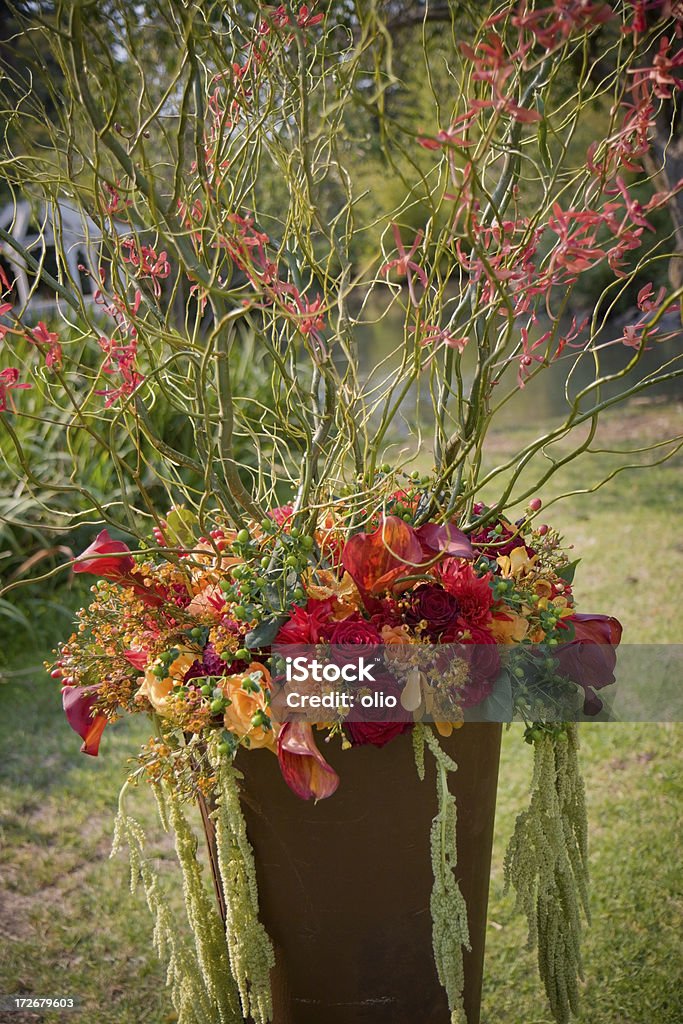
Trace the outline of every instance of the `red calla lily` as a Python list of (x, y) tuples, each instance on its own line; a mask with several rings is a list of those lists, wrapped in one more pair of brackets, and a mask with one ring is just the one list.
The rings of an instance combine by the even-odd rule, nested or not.
[(352, 578), (363, 595), (375, 596), (389, 590), (397, 578), (416, 572), (426, 562), (423, 549), (415, 530), (403, 520), (395, 516), (387, 516), (373, 533), (357, 533), (347, 540), (342, 555), (343, 566)]
[(78, 573), (89, 573), (132, 589), (147, 604), (152, 607), (157, 607), (164, 603), (164, 594), (146, 587), (139, 576), (134, 572), (135, 562), (127, 545), (121, 541), (113, 540), (106, 529), (99, 533), (93, 542), (78, 558), (73, 565), (73, 572)]
[(90, 686), (66, 686), (62, 688), (63, 707), (69, 724), (84, 741), (80, 751), (93, 756), (97, 756), (101, 737), (108, 720), (103, 714), (93, 714), (93, 709), (97, 701), (99, 688), (98, 684)]
[(278, 758), (282, 774), (287, 784), (294, 793), (302, 799), (307, 800), (312, 798), (316, 800), (327, 798), (335, 792), (339, 783), (339, 777), (332, 767), (327, 763), (317, 747), (311, 725), (305, 722), (289, 722), (281, 727), (278, 739)]
[(74, 573), (90, 573), (105, 579), (116, 580), (129, 574), (133, 569), (135, 564), (128, 547), (124, 542), (113, 540), (106, 529), (101, 531), (93, 542), (79, 557), (74, 563), (73, 568)]
[(431, 555), (439, 554), (468, 559), (474, 558), (474, 553), (469, 538), (452, 523), (441, 524), (427, 523), (417, 529), (416, 534), (426, 554)]
[(606, 644), (616, 647), (620, 642), (623, 630), (622, 626), (616, 618), (600, 614), (576, 613), (565, 621), (574, 623), (575, 633), (575, 641), (582, 642), (591, 641), (595, 643)]
[(585, 697), (584, 710), (586, 714), (596, 714), (602, 709), (602, 703), (593, 691), (615, 683), (616, 649), (622, 637), (622, 626), (614, 617), (598, 614), (577, 613), (563, 621), (573, 625), (575, 633), (573, 640), (557, 648), (560, 671), (585, 689)]

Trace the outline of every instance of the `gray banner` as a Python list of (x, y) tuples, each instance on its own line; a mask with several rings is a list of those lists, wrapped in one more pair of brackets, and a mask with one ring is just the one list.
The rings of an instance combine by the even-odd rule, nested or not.
[(516, 720), (549, 722), (610, 720), (638, 722), (683, 722), (683, 645), (613, 645), (582, 641), (557, 645), (499, 644), (289, 645), (273, 646), (271, 714), (276, 721), (304, 720), (313, 723), (353, 722), (470, 721), (508, 722)]

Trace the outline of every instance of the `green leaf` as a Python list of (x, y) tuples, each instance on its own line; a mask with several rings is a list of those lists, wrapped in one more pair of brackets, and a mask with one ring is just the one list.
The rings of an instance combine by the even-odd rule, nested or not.
[(0, 599), (0, 615), (1, 615), (19, 624), (26, 629), (31, 629), (31, 624), (28, 618), (17, 608), (8, 601), (4, 599)]
[(513, 701), (511, 676), (507, 670), (503, 670), (496, 679), (492, 692), (482, 703), (473, 708), (465, 710), (465, 721), (511, 722), (513, 717)]
[(287, 616), (276, 616), (263, 620), (248, 633), (245, 638), (245, 646), (249, 649), (258, 649), (269, 646), (275, 638), (282, 624), (287, 621)]
[(198, 523), (197, 516), (192, 512), (183, 508), (174, 508), (165, 519), (168, 525), (167, 535), (170, 542), (179, 546), (185, 546), (190, 547), (194, 545), (195, 539), (195, 528)]
[(557, 570), (557, 574), (565, 583), (572, 584), (574, 577), (576, 568), (581, 560), (582, 559), (576, 559), (576, 560)]

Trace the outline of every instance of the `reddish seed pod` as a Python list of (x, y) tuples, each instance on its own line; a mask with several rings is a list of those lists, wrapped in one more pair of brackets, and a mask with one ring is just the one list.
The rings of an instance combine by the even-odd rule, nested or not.
[(547, 524), (542, 524), (538, 529), (538, 531), (539, 535), (544, 536), (548, 533), (549, 528)]
[(528, 506), (530, 510), (535, 512), (540, 510), (542, 506), (542, 502), (540, 498), (535, 498), (530, 501)]

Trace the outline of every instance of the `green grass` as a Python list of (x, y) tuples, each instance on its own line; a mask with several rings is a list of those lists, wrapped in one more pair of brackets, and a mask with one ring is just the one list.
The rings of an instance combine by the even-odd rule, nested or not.
[[(58, 686), (40, 674), (41, 643), (12, 626), (3, 645), (6, 665), (23, 674), (8, 674), (0, 690), (0, 894), (3, 907), (0, 941), (0, 993), (77, 996), (83, 1009), (71, 1015), (11, 1015), (14, 1023), (69, 1021), (107, 1024), (172, 1021), (160, 969), (150, 942), (150, 924), (142, 896), (130, 895), (124, 859), (108, 860), (111, 824), (126, 761), (148, 735), (145, 720), (124, 721), (107, 731), (100, 759), (78, 755), (78, 740), (62, 719)], [(683, 974), (680, 954), (683, 914), (680, 868), (681, 800), (683, 793), (683, 725), (599, 724), (583, 727), (583, 760), (591, 828), (593, 924), (585, 935), (586, 980), (580, 1024), (679, 1024), (683, 1019)], [(574, 585), (582, 610), (613, 613), (623, 621), (628, 642), (674, 643), (681, 640), (681, 616), (677, 598), (683, 567), (683, 545), (674, 520), (683, 498), (680, 457), (654, 470), (620, 476), (589, 498), (572, 498), (548, 511), (547, 520), (560, 526), (583, 559)], [(513, 911), (513, 898), (502, 894), (502, 856), (517, 813), (525, 807), (532, 755), (515, 726), (504, 737), (490, 906), (482, 1024), (551, 1024), (531, 953), (524, 951), (524, 923)], [(675, 426), (678, 409), (654, 407), (611, 423), (618, 443), (640, 443)], [(155, 837), (153, 848), (177, 906), (179, 899), (169, 843), (159, 838), (150, 795), (142, 790), (134, 794), (134, 812)], [(611, 469), (614, 455), (592, 455), (590, 472), (578, 463), (563, 471), (562, 489), (580, 488)], [(497, 439), (500, 454), (514, 447), (514, 436)]]

